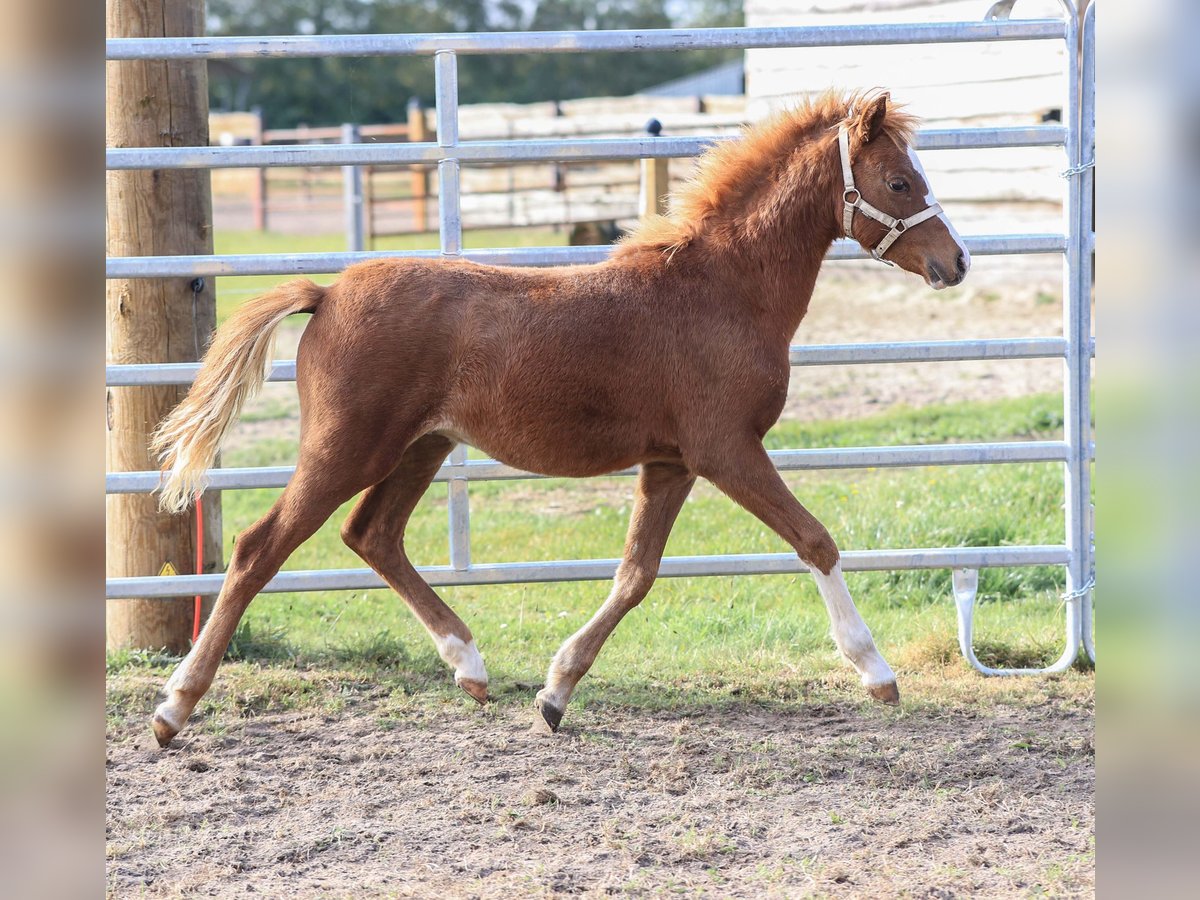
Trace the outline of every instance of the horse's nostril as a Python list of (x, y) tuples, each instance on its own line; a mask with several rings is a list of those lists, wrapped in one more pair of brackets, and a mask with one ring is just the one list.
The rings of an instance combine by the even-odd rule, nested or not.
[(966, 257), (961, 251), (957, 258), (957, 273), (961, 276), (966, 274), (967, 268)]

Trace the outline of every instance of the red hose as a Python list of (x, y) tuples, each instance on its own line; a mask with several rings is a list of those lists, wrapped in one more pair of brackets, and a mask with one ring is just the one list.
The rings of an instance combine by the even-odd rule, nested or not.
[[(198, 576), (203, 573), (203, 547), (204, 537), (202, 501), (198, 495), (195, 502), (196, 518), (196, 550), (195, 571)], [(194, 615), (192, 641), (194, 645), (198, 639), (201, 627), (202, 597), (198, 593), (194, 598)]]

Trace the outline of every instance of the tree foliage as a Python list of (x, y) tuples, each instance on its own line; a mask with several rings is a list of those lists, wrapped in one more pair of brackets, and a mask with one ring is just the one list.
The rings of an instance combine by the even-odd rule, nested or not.
[[(270, 0), (208, 0), (210, 35), (249, 35), (607, 29), (734, 25), (742, 23), (741, 0), (702, 0), (668, 3), (645, 0)], [(410, 96), (432, 104), (434, 94), (433, 65), (427, 57), (264, 59), (238, 61), (235, 65), (209, 65), (212, 109), (261, 108), (267, 127), (403, 121)], [(501, 55), (460, 57), (459, 65), (460, 98), (463, 103), (562, 100), (587, 96), (620, 96), (727, 61), (737, 54), (726, 51), (690, 51), (685, 53)]]

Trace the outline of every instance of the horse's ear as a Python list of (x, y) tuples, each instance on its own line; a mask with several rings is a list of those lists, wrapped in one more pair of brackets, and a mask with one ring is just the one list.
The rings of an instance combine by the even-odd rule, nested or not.
[(875, 139), (882, 132), (890, 101), (890, 93), (884, 92), (869, 100), (856, 115), (852, 128), (854, 135), (860, 144), (865, 144)]

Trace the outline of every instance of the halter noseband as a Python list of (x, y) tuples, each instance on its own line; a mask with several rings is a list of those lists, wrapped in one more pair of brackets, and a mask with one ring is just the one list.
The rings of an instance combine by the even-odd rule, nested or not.
[(873, 258), (889, 266), (894, 266), (894, 263), (884, 258), (884, 254), (897, 240), (911, 228), (942, 213), (942, 207), (936, 202), (917, 213), (904, 219), (898, 219), (879, 210), (867, 202), (855, 185), (850, 161), (849, 134), (844, 122), (839, 126), (839, 145), (844, 185), (843, 231), (846, 237), (852, 237), (853, 218), (855, 209), (891, 229), (870, 252)]

